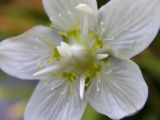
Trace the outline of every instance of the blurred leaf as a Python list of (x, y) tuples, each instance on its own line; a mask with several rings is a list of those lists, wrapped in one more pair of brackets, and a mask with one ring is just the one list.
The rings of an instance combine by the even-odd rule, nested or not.
[(88, 104), (85, 112), (83, 116), (82, 120), (99, 120), (100, 118), (100, 114), (98, 113)]
[(2, 71), (0, 71), (0, 77), (4, 77), (6, 74)]
[(26, 108), (27, 101), (21, 100), (23, 101), (20, 101), (10, 106), (7, 111), (8, 115), (11, 119), (15, 119), (16, 120), (20, 118), (22, 118), (22, 115), (23, 117), (25, 106)]
[(33, 88), (32, 87), (20, 88), (16, 88), (6, 87), (0, 86), (0, 98), (1, 100), (10, 99), (16, 99), (23, 98), (28, 99), (28, 98), (31, 94), (33, 90)]
[(150, 50), (146, 50), (143, 54), (136, 58), (136, 62), (139, 64), (140, 68), (142, 68), (147, 71), (155, 77), (160, 80), (160, 62), (159, 58), (154, 54), (156, 53), (154, 53)]
[(158, 120), (158, 116), (153, 112), (151, 110), (149, 114), (146, 114), (145, 119), (146, 120)]
[(15, 32), (7, 32), (9, 33), (5, 32), (1, 32), (0, 30), (0, 41), (4, 39), (9, 37), (14, 36), (18, 33)]
[(0, 0), (0, 5), (5, 4), (10, 2), (12, 0)]

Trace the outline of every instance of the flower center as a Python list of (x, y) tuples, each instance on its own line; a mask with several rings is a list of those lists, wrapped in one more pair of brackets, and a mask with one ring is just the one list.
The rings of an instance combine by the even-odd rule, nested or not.
[(91, 64), (94, 62), (96, 62), (96, 53), (92, 52), (94, 51), (92, 50), (91, 49), (86, 47), (87, 46), (78, 45), (80, 44), (75, 44), (70, 46), (66, 43), (62, 42), (60, 47), (59, 45), (57, 48), (59, 52), (60, 56), (61, 54), (62, 59), (64, 59), (64, 62), (68, 63), (71, 66), (73, 66), (74, 71), (80, 72), (85, 71), (90, 68)]
[(97, 46), (96, 48), (94, 43), (92, 47), (91, 45), (90, 47), (86, 44), (87, 45), (78, 44), (68, 45), (67, 43), (63, 42), (62, 42), (60, 46), (57, 47), (57, 49), (63, 61), (70, 69), (65, 72), (63, 71), (61, 75), (72, 83), (73, 82), (77, 79), (81, 80), (80, 81), (80, 97), (83, 98), (83, 94), (85, 89), (88, 89), (88, 86), (90, 86), (92, 80), (91, 79), (96, 76), (98, 72), (100, 72), (102, 66), (105, 61), (106, 57), (107, 59), (109, 55), (107, 54), (97, 54), (97, 49), (99, 45), (98, 45), (96, 41)]
[(46, 74), (50, 74), (51, 77), (57, 76), (61, 77), (65, 79), (71, 83), (71, 90), (73, 87), (73, 83), (77, 80), (81, 81), (80, 82), (80, 97), (83, 98), (83, 94), (86, 89), (89, 89), (92, 83), (92, 78), (96, 76), (101, 69), (104, 63), (108, 59), (109, 55), (110, 54), (104, 53), (101, 54), (99, 51), (103, 46), (103, 41), (98, 34), (97, 34), (89, 29), (89, 23), (88, 19), (90, 14), (93, 14), (93, 10), (88, 6), (85, 4), (80, 4), (74, 8), (78, 10), (83, 13), (84, 17), (82, 26), (80, 26), (79, 18), (75, 18), (75, 24), (72, 28), (67, 31), (62, 31), (58, 30), (57, 32), (61, 37), (62, 35), (63, 41), (59, 46), (53, 46), (53, 51), (51, 57), (47, 60), (49, 64), (50, 63), (57, 61), (56, 62), (53, 66), (49, 67), (38, 72), (33, 75), (37, 76)]

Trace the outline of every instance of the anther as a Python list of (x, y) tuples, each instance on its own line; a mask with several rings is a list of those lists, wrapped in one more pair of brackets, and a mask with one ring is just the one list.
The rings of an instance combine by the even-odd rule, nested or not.
[(89, 14), (93, 14), (93, 11), (91, 7), (86, 4), (80, 3), (82, 4), (77, 5), (75, 8), (80, 11), (84, 13), (83, 27), (82, 34), (84, 35), (88, 35), (88, 28), (89, 30), (88, 26), (89, 28), (88, 24), (89, 20), (88, 22), (89, 16)]
[(109, 57), (109, 54), (97, 54), (97, 59), (100, 60), (104, 59)]
[(93, 11), (91, 7), (86, 4), (82, 3), (78, 5), (75, 7), (76, 9), (83, 12), (87, 14), (93, 14)]

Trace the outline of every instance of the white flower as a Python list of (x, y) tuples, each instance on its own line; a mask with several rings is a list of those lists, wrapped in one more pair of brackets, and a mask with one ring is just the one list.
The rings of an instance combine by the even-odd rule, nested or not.
[(120, 119), (133, 114), (140, 110), (144, 105), (146, 101), (148, 93), (148, 89), (138, 66), (129, 59), (144, 50), (152, 41), (158, 32), (160, 25), (160, 19), (159, 21), (160, 11), (159, 7), (160, 1), (158, 0), (112, 0), (104, 6), (98, 11), (96, 0), (43, 0), (44, 6), (47, 13), (53, 24), (51, 28), (42, 26), (38, 26), (19, 36), (5, 40), (0, 45), (0, 68), (9, 74), (22, 79), (37, 79), (41, 80), (36, 89), (25, 111), (24, 120), (80, 120), (85, 109), (87, 103), (90, 103), (96, 111), (106, 115), (113, 119)]

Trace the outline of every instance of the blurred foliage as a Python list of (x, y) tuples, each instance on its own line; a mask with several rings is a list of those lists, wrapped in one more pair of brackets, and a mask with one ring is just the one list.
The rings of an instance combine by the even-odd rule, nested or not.
[[(44, 11), (42, 5), (41, 0), (0, 0), (0, 40), (13, 36), (20, 34), (34, 26), (37, 25), (41, 24), (46, 25), (50, 22)], [(129, 118), (125, 118), (124, 120), (159, 120), (160, 118), (160, 44), (159, 46), (160, 38), (160, 34), (158, 34), (155, 41), (153, 42), (149, 48), (133, 59), (140, 67), (147, 82), (150, 90), (148, 102), (147, 103), (143, 110), (141, 110), (138, 114), (134, 116)], [(28, 87), (20, 87), (22, 86), (16, 87), (4, 86), (0, 84), (0, 102), (2, 100), (14, 99), (21, 99), (20, 101), (16, 100), (18, 102), (9, 108), (9, 113), (13, 115), (10, 116), (15, 116), (15, 119), (11, 119), (13, 120), (17, 120), (18, 116), (22, 115), (25, 104), (25, 102), (24, 101), (28, 99), (32, 92), (34, 87), (32, 85)], [(83, 120), (108, 120), (108, 118), (94, 111), (90, 105), (88, 105), (88, 106), (85, 113), (84, 114)], [(98, 0), (98, 5), (99, 7), (106, 3), (106, 0)], [(0, 72), (0, 83), (4, 80), (3, 79), (5, 75), (3, 72)], [(11, 112), (16, 111), (17, 108), (17, 110), (16, 115)]]

